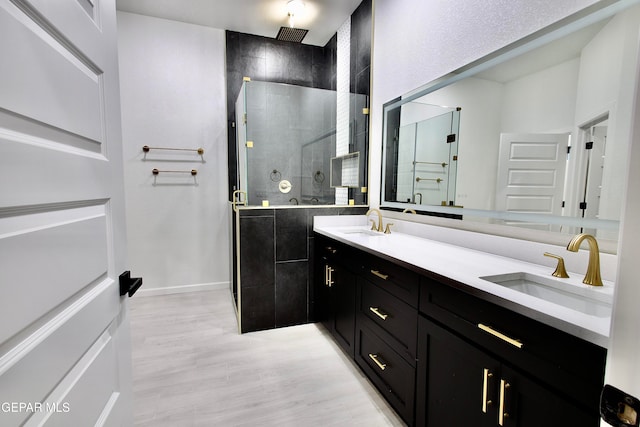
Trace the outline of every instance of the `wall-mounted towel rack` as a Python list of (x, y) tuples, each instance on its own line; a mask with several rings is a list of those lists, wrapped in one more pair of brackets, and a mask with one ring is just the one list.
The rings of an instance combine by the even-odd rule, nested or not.
[(182, 151), (193, 151), (202, 156), (204, 153), (204, 149), (202, 148), (191, 149), (183, 148), (179, 148), (157, 147), (151, 147), (145, 144), (142, 148), (143, 152), (147, 153), (151, 150), (161, 150)]
[(439, 183), (445, 180), (444, 179), (438, 178), (423, 178), (417, 177), (416, 180), (416, 182), (427, 181), (434, 181), (438, 183)]
[(439, 165), (443, 167), (443, 168), (447, 166), (448, 164), (444, 162), (441, 163), (437, 162), (433, 162), (417, 161), (413, 161), (413, 165), (415, 166), (417, 164), (422, 164)]
[(198, 173), (196, 169), (186, 170), (160, 170), (155, 168), (151, 171), (153, 175), (157, 175), (161, 173), (189, 173), (193, 176), (197, 175), (197, 173)]

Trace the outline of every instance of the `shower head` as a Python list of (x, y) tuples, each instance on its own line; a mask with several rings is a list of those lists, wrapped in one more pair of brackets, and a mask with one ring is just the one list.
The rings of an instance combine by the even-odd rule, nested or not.
[(276, 37), (277, 41), (278, 40), (297, 43), (301, 43), (304, 38), (309, 30), (297, 28), (285, 27), (281, 27)]

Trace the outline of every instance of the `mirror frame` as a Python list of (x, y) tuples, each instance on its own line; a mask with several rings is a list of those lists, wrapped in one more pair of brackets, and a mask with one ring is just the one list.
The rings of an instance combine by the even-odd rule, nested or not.
[[(419, 214), (461, 220), (465, 217), (485, 218), (501, 220), (521, 221), (605, 230), (619, 231), (620, 220), (589, 219), (567, 216), (522, 213), (431, 205), (423, 205), (385, 200), (385, 179), (387, 127), (389, 111), (415, 100), (444, 87), (487, 70), (496, 65), (500, 64), (588, 26), (613, 16), (635, 5), (640, 4), (640, 0), (611, 0), (595, 4), (565, 18), (451, 72), (383, 105), (382, 148), (380, 194), (380, 209), (399, 212), (409, 208)], [(513, 230), (520, 228), (496, 224), (476, 223)], [(612, 249), (606, 252), (615, 252), (616, 240), (607, 246)], [(458, 228), (469, 228), (467, 225)], [(556, 232), (546, 232), (560, 235)]]

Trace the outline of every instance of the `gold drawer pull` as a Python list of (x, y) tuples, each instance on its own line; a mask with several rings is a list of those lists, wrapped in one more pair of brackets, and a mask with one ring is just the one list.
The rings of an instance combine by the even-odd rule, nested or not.
[(511, 338), (497, 331), (486, 325), (480, 323), (476, 326), (482, 330), (508, 343), (520, 349), (523, 347), (523, 343), (516, 339)]
[(507, 390), (511, 385), (503, 379), (501, 379), (500, 388), (500, 399), (499, 416), (498, 423), (500, 426), (504, 426), (504, 420), (509, 417), (509, 413), (505, 412), (505, 408), (506, 394)]
[(389, 275), (384, 274), (379, 272), (378, 270), (373, 270), (373, 269), (369, 271), (378, 277), (384, 279), (382, 280), (387, 280), (389, 276)]
[(382, 370), (385, 370), (387, 365), (378, 361), (378, 355), (369, 353), (368, 355), (373, 362)]
[(487, 413), (487, 407), (493, 403), (488, 397), (489, 378), (493, 377), (493, 374), (486, 368), (484, 368), (483, 377), (483, 386), (482, 407), (482, 411), (483, 413)]
[(380, 312), (378, 307), (369, 307), (369, 310), (383, 320), (386, 320), (388, 316), (388, 314), (384, 314)]

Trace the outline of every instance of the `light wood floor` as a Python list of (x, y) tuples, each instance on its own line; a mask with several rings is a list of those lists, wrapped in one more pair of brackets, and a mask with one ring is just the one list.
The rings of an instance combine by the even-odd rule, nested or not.
[(321, 326), (312, 324), (239, 335), (228, 289), (158, 296), (137, 296), (131, 299), (130, 310), (133, 351), (134, 416), (136, 426), (365, 426), (402, 426), (402, 422), (358, 369), (341, 351)]

